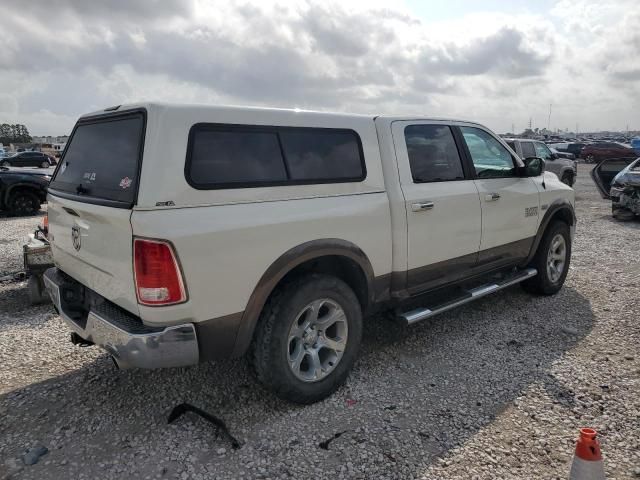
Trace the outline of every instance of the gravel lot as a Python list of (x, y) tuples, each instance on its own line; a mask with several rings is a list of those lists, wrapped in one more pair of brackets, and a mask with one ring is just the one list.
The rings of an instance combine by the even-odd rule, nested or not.
[[(346, 385), (326, 401), (305, 408), (284, 403), (258, 387), (243, 359), (162, 371), (117, 371), (100, 349), (74, 347), (68, 340), (68, 330), (50, 306), (29, 307), (26, 297), (26, 283), (11, 281), (0, 285), (0, 478), (42, 479), (47, 478), (423, 478), (469, 479), (478, 478), (567, 478), (578, 427), (590, 426), (599, 430), (608, 479), (640, 477), (640, 323), (640, 222), (618, 223), (610, 217), (610, 204), (599, 198), (583, 164), (578, 181), (578, 226), (571, 269), (564, 289), (552, 298), (531, 297), (515, 287), (411, 328), (401, 328), (380, 317), (368, 321), (360, 360)], [(39, 218), (24, 219), (0, 218), (0, 271), (9, 272), (20, 266), (18, 240), (34, 228)], [(243, 446), (236, 450), (211, 424), (190, 413), (169, 425), (166, 418), (173, 407), (187, 401), (223, 419)], [(40, 446), (50, 450), (36, 465), (26, 466), (21, 458), (26, 449)]]

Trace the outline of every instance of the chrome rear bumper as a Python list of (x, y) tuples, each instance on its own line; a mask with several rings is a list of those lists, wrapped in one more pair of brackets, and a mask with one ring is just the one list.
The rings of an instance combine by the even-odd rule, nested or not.
[(44, 273), (44, 283), (53, 303), (60, 315), (76, 334), (84, 339), (100, 346), (111, 354), (120, 368), (158, 368), (188, 366), (199, 362), (199, 351), (195, 327), (191, 323), (161, 328), (146, 327), (139, 319), (105, 299), (101, 302), (93, 302), (88, 312), (84, 315), (72, 310), (66, 299), (83, 286), (62, 274), (57, 268), (51, 268)]

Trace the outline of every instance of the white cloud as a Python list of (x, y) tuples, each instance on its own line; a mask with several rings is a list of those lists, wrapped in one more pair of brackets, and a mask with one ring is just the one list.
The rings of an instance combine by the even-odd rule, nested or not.
[(214, 0), (129, 2), (125, 0), (86, 2), (78, 0), (5, 1), (0, 65), (0, 121), (25, 122), (34, 134), (59, 133), (60, 129), (69, 130), (79, 114), (105, 106), (144, 99), (201, 103), (228, 103), (267, 105), (375, 113), (419, 113), (475, 119), (503, 132), (513, 123), (521, 130), (532, 116), (537, 126), (546, 126), (549, 102), (555, 104), (551, 127), (573, 127), (578, 120), (582, 128), (622, 128), (634, 119), (640, 74), (640, 35), (635, 32), (640, 19), (631, 2), (559, 1), (547, 15), (525, 13), (517, 15), (472, 13), (456, 20), (428, 23), (412, 15), (406, 7), (380, 1), (228, 1)]

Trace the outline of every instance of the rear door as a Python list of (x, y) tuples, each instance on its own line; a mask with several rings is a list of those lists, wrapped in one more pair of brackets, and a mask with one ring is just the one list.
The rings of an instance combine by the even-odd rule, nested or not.
[(122, 114), (101, 116), (79, 121), (49, 187), (49, 228), (55, 263), (61, 270), (101, 295), (133, 313), (138, 313), (132, 266), (132, 231), (130, 221), (131, 209), (135, 202), (144, 139), (145, 121), (144, 111)]
[(591, 171), (591, 176), (601, 196), (606, 199), (610, 199), (610, 191), (612, 182), (616, 175), (633, 162), (635, 161), (630, 158), (622, 159), (606, 159), (597, 164)]
[(469, 172), (465, 172), (462, 156), (454, 139), (452, 127), (446, 123), (423, 121), (396, 121), (391, 125), (396, 151), (402, 191), (405, 198), (408, 234), (408, 270), (407, 285), (411, 293), (430, 288), (462, 278), (476, 264), (481, 232), (481, 213), (478, 192)]
[(539, 193), (533, 179), (519, 177), (517, 169), (518, 163), (506, 147), (488, 131), (475, 126), (459, 126), (464, 141), (467, 155), (473, 165), (475, 177), (474, 182), (479, 193), (482, 212), (482, 235), (479, 256), (479, 265), (490, 264), (497, 267), (527, 256), (538, 226), (539, 204)]

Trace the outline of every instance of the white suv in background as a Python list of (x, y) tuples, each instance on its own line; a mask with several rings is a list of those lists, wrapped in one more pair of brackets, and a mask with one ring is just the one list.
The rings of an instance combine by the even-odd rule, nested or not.
[[(73, 342), (99, 345), (109, 352), (120, 367), (173, 367), (248, 353), (260, 380), (283, 398), (302, 403), (314, 402), (330, 394), (344, 381), (355, 360), (368, 315), (381, 310), (393, 310), (399, 322), (411, 324), (517, 283), (537, 294), (553, 294), (561, 288), (568, 272), (575, 221), (573, 190), (545, 171), (541, 158), (523, 160), (492, 132), (477, 123), (419, 117), (350, 115), (273, 109), (170, 105), (149, 103), (111, 108), (80, 117), (49, 187), (49, 232), (56, 267), (47, 272), (44, 280), (57, 309), (73, 330)], [(419, 309), (406, 307), (427, 292)]]

